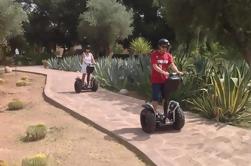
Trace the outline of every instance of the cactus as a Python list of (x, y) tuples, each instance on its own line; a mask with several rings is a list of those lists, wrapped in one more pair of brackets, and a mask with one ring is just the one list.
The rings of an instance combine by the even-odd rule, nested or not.
[(27, 80), (19, 80), (16, 82), (16, 86), (19, 87), (23, 86), (27, 86), (31, 84), (31, 82)]
[(5, 161), (1, 160), (0, 161), (0, 166), (8, 166), (8, 165)]
[(22, 86), (26, 86), (26, 82), (22, 80), (20, 80), (16, 82), (16, 86), (21, 87)]
[(18, 110), (23, 108), (24, 106), (23, 102), (17, 99), (15, 99), (9, 103), (8, 106), (8, 110)]
[(45, 154), (41, 153), (39, 154), (38, 154), (34, 156), (26, 158), (22, 160), (22, 165), (20, 166), (47, 166), (48, 164), (48, 156)]
[(39, 125), (35, 125), (29, 126), (26, 132), (26, 135), (24, 139), (25, 142), (34, 141), (36, 141), (42, 139), (46, 136), (47, 132), (47, 130), (46, 126), (42, 124), (37, 124)]
[(29, 77), (28, 76), (24, 76), (20, 78), (22, 79), (21, 80), (25, 81), (29, 80)]
[(6, 83), (5, 82), (5, 80), (1, 78), (0, 79), (0, 84)]

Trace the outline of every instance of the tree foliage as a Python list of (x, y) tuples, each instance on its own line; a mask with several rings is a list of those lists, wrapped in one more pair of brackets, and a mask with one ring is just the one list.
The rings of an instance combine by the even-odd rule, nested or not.
[(0, 44), (4, 44), (2, 43), (9, 37), (17, 35), (22, 33), (23, 31), (23, 27), (22, 29), (23, 22), (27, 21), (27, 15), (23, 9), (22, 9), (21, 5), (11, 0), (1, 0), (0, 3)]
[(173, 41), (175, 37), (174, 32), (167, 23), (167, 22), (162, 16), (160, 12), (160, 7), (154, 3), (154, 0), (121, 0), (126, 6), (131, 7), (134, 11), (134, 25), (135, 29), (133, 34), (133, 38), (138, 37), (143, 37), (150, 41), (155, 47), (157, 45), (157, 41), (161, 38), (167, 38), (172, 41)]
[(29, 42), (48, 47), (49, 44), (58, 44), (70, 46), (73, 42), (78, 41), (77, 27), (78, 23), (78, 18), (80, 14), (85, 10), (86, 0), (28, 0), (17, 0), (24, 5), (23, 6), (26, 10), (29, 15), (30, 24), (25, 25), (26, 35)]
[(8, 54), (10, 50), (7, 46), (7, 42), (8, 38), (21, 34), (23, 31), (23, 22), (27, 21), (27, 16), (25, 12), (22, 8), (21, 5), (11, 0), (1, 0), (0, 3), (0, 62), (4, 61), (6, 56), (6, 54)]
[(87, 36), (90, 41), (94, 43), (98, 50), (100, 52), (107, 55), (110, 48), (117, 39), (123, 39), (127, 37), (132, 34), (133, 29), (132, 25), (133, 19), (133, 11), (128, 9), (123, 5), (115, 0), (89, 0), (87, 3), (87, 11), (80, 15), (79, 33), (83, 36)]
[(251, 65), (251, 44), (250, 40), (251, 34), (251, 4), (250, 0), (220, 0), (222, 1), (214, 0), (205, 1), (195, 0), (157, 0), (158, 5), (162, 7), (162, 13), (168, 21), (168, 22), (175, 30), (180, 40), (188, 40), (194, 37), (195, 34), (199, 32), (201, 35), (210, 37), (211, 39), (219, 41), (226, 46), (231, 47), (236, 47), (240, 51), (247, 62)]

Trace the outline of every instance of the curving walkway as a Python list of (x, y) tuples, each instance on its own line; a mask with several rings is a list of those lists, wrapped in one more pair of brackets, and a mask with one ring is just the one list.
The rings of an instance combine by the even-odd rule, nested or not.
[(130, 148), (135, 151), (148, 162), (152, 165), (151, 161), (158, 166), (222, 166), (251, 166), (251, 131), (231, 126), (220, 124), (216, 124), (198, 117), (190, 113), (186, 113), (186, 122), (185, 126), (181, 132), (179, 132), (169, 129), (163, 131), (159, 131), (150, 135), (143, 132), (140, 127), (139, 114), (142, 108), (141, 107), (144, 101), (118, 94), (102, 89), (95, 93), (91, 92), (84, 92), (80, 94), (75, 94), (73, 86), (76, 77), (81, 75), (79, 73), (58, 71), (56, 70), (44, 69), (40, 66), (33, 67), (18, 67), (18, 71), (23, 71), (43, 74), (47, 75), (46, 85), (44, 91), (45, 97), (59, 106), (64, 106), (67, 111), (79, 119), (92, 124), (99, 129), (117, 137)]

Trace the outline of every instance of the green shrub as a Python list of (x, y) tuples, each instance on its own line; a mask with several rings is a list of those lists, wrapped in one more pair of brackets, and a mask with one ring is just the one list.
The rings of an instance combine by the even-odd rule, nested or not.
[(41, 154), (38, 154), (34, 156), (26, 158), (22, 160), (22, 166), (47, 166), (48, 164), (48, 156), (45, 154), (39, 153)]
[(0, 161), (0, 166), (8, 166), (8, 165), (5, 161), (1, 160)]
[(17, 99), (15, 99), (9, 103), (8, 106), (8, 110), (18, 110), (23, 108), (24, 106), (23, 102)]
[(141, 37), (135, 39), (130, 43), (130, 47), (134, 54), (135, 55), (145, 55), (149, 54), (151, 50), (151, 46), (150, 42), (149, 42), (143, 38)]
[(117, 44), (117, 42), (113, 47), (112, 49), (114, 54), (122, 54), (124, 50), (123, 46), (121, 44)]
[(54, 56), (52, 53), (40, 52), (37, 51), (39, 47), (29, 46), (28, 47), (25, 51), (24, 49), (25, 53), (21, 56), (17, 57), (17, 62), (22, 65), (42, 65), (42, 61), (43, 59), (47, 59)]
[(38, 125), (29, 126), (26, 132), (26, 135), (24, 139), (25, 142), (34, 141), (36, 141), (42, 139), (46, 136), (47, 132), (47, 130), (46, 126), (42, 124), (38, 124)]
[(219, 121), (234, 124), (239, 124), (244, 121), (248, 121), (251, 120), (251, 114), (247, 110), (248, 99), (250, 98), (251, 94), (251, 90), (248, 86), (251, 76), (250, 72), (243, 72), (242, 74), (238, 68), (229, 68), (223, 73), (224, 77), (222, 79), (216, 74), (212, 76), (210, 80), (212, 84), (207, 93), (203, 93), (203, 95), (198, 97), (198, 96), (191, 99), (187, 100), (193, 110), (197, 111), (201, 113), (205, 116), (209, 118), (214, 118)]
[(174, 61), (179, 70), (184, 71), (188, 71), (186, 72), (192, 71), (194, 70), (193, 59), (191, 54), (189, 50), (184, 46), (186, 45), (181, 44), (181, 46), (180, 44), (176, 50), (175, 50), (173, 54), (174, 56)]

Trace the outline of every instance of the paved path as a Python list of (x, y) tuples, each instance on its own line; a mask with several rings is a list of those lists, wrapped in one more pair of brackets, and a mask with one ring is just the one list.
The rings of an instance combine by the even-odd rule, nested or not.
[(128, 142), (146, 155), (158, 166), (222, 166), (251, 166), (251, 131), (231, 126), (227, 126), (222, 124), (216, 124), (200, 118), (190, 113), (186, 113), (186, 124), (181, 132), (174, 131), (170, 129), (165, 131), (159, 131), (151, 135), (143, 133), (140, 127), (139, 114), (142, 108), (141, 107), (144, 101), (113, 93), (106, 90), (102, 89), (95, 93), (91, 92), (86, 92), (79, 94), (75, 94), (73, 86), (75, 78), (80, 75), (79, 73), (67, 72), (45, 69), (37, 67), (19, 67), (18, 70), (46, 74), (47, 78), (46, 84), (44, 92), (47, 97), (75, 112), (76, 114), (93, 122), (101, 128), (108, 130), (123, 140)]

